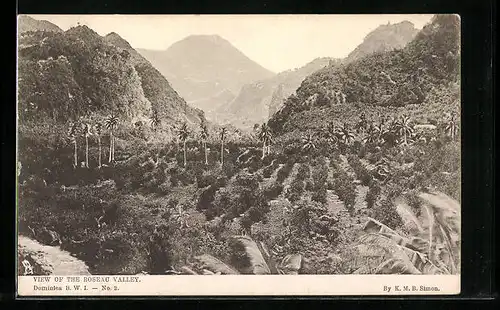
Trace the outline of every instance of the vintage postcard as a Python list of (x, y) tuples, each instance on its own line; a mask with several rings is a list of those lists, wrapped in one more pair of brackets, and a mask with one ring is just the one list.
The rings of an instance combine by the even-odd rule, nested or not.
[(18, 15), (17, 179), (18, 297), (60, 296), (313, 295), (455, 295), (460, 293), (461, 244), (460, 15)]

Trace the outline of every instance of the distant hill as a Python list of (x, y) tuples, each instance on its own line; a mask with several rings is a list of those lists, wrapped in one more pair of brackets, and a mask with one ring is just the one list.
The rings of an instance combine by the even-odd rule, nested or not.
[(217, 111), (217, 117), (233, 123), (239, 127), (247, 129), (252, 127), (256, 123), (260, 123), (266, 121), (269, 115), (273, 113), (289, 95), (295, 91), (306, 76), (326, 66), (337, 64), (339, 61), (335, 59), (326, 58), (318, 58), (299, 68), (282, 72), (270, 78), (244, 85), (239, 92), (236, 98), (226, 105), (221, 105)]
[(366, 56), (374, 53), (390, 51), (404, 48), (406, 44), (415, 38), (419, 30), (414, 27), (414, 24), (408, 21), (403, 21), (396, 24), (391, 24), (381, 25), (372, 31), (364, 38), (363, 42), (352, 51), (345, 60), (346, 63), (354, 61)]
[(27, 122), (42, 123), (46, 120), (51, 120), (56, 123), (64, 123), (69, 120), (83, 118), (102, 119), (113, 113), (119, 117), (125, 127), (133, 127), (138, 121), (149, 125), (153, 113), (157, 112), (165, 127), (170, 128), (184, 121), (195, 126), (204, 120), (203, 112), (189, 106), (171, 87), (166, 79), (146, 60), (140, 55), (124, 40), (115, 33), (102, 37), (87, 26), (78, 26), (63, 32), (41, 31), (21, 33), (19, 37), (19, 50), (18, 73), (20, 126)]
[(264, 68), (246, 56), (229, 42), (218, 35), (193, 35), (173, 44), (166, 51), (154, 51), (141, 49), (137, 50), (156, 67), (172, 84), (173, 88), (177, 90), (182, 97), (196, 106), (206, 111), (212, 110), (212, 105), (217, 103), (206, 99), (216, 96), (222, 92), (236, 94), (244, 84), (273, 76), (274, 73)]
[[(444, 115), (444, 112), (458, 111), (460, 104), (460, 76), (459, 72), (460, 46), (460, 20), (456, 15), (436, 15), (430, 23), (424, 27), (404, 49), (377, 53), (359, 59), (337, 67), (326, 67), (307, 77), (294, 94), (287, 98), (283, 108), (270, 119), (269, 124), (276, 135), (300, 134), (306, 131), (322, 128), (332, 120), (338, 124), (356, 122), (361, 112), (373, 119), (381, 115), (394, 115), (398, 113), (407, 113), (415, 120), (425, 122)], [(340, 103), (335, 100), (335, 92), (340, 92), (345, 95), (346, 103)]]
[(61, 29), (56, 25), (45, 20), (38, 20), (30, 17), (26, 15), (18, 15), (18, 31), (20, 34), (29, 31), (47, 31), (62, 32), (63, 30)]
[(381, 25), (369, 33), (361, 44), (344, 59), (318, 58), (298, 69), (286, 71), (268, 79), (244, 85), (234, 100), (226, 105), (221, 105), (217, 111), (218, 113), (217, 118), (232, 122), (240, 127), (249, 128), (254, 124), (264, 122), (280, 109), (283, 103), (300, 85), (305, 77), (327, 66), (337, 66), (341, 63), (346, 64), (372, 54), (401, 49), (417, 35), (418, 31), (411, 22), (405, 21), (395, 24)]

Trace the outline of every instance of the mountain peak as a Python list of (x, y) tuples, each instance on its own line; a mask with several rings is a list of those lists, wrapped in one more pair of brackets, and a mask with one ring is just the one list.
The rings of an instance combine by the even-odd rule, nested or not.
[(18, 32), (21, 33), (29, 31), (46, 31), (61, 32), (64, 31), (54, 24), (49, 22), (50, 21), (42, 20), (38, 20), (27, 15), (18, 15)]
[(118, 47), (125, 49), (132, 49), (132, 47), (129, 43), (129, 42), (124, 39), (118, 34), (115, 32), (110, 32), (104, 37), (106, 41)]
[(347, 57), (346, 62), (350, 62), (361, 58), (367, 55), (379, 52), (383, 52), (396, 49), (401, 49), (405, 47), (407, 43), (414, 39), (419, 30), (415, 28), (413, 23), (405, 20), (395, 24), (390, 24), (390, 23), (379, 26), (366, 35), (362, 43), (353, 51)]

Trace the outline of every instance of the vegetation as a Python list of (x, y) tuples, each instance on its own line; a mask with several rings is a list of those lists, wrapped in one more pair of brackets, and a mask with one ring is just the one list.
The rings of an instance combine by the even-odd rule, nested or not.
[[(460, 273), (460, 230), (460, 146), (458, 116), (459, 88), (457, 83), (455, 18), (438, 16), (405, 49), (366, 57), (341, 67), (323, 69), (309, 76), (272, 119), (258, 127), (257, 136), (245, 135), (228, 125), (220, 128), (204, 122), (180, 101), (175, 105), (162, 105), (167, 98), (178, 100), (168, 91), (166, 81), (154, 83), (147, 75), (154, 73), (134, 52), (121, 47), (124, 43), (113, 35), (105, 38), (114, 45), (103, 44), (103, 38), (83, 27), (60, 33), (29, 32), (21, 38), (19, 72), (33, 69), (47, 79), (42, 95), (34, 100), (42, 81), (29, 74), (20, 74), (19, 195), (19, 233), (45, 244), (60, 246), (88, 264), (91, 274), (232, 274), (445, 273)], [(179, 103), (187, 111), (181, 119), (170, 115), (168, 106), (179, 112)], [(339, 88), (346, 96), (346, 102), (332, 104), (328, 96), (339, 96)], [(414, 72), (419, 83), (402, 85)], [(425, 59), (429, 53), (437, 56), (431, 68)], [(75, 102), (68, 104), (68, 88)], [(61, 115), (71, 115), (71, 121), (66, 122)], [(93, 89), (92, 98), (84, 89)]]

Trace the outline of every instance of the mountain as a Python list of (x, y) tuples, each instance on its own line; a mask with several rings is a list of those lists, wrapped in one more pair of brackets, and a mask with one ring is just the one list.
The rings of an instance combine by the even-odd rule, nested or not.
[(295, 91), (306, 76), (326, 66), (338, 63), (338, 59), (326, 58), (318, 58), (299, 68), (282, 72), (270, 78), (252, 83), (244, 85), (239, 92), (236, 98), (226, 105), (220, 106), (217, 112), (217, 119), (232, 123), (241, 128), (249, 129), (256, 123), (260, 123), (267, 120), (268, 116), (273, 114), (275, 110), (279, 107), (283, 100)]
[(211, 111), (220, 104), (217, 100), (222, 92), (226, 100), (231, 100), (244, 84), (271, 77), (274, 73), (264, 68), (246, 56), (229, 42), (218, 35), (193, 35), (173, 44), (166, 51), (157, 51), (138, 49), (140, 53), (154, 65), (171, 83), (173, 87), (182, 97), (195, 106), (206, 111)]
[(405, 21), (395, 24), (382, 25), (373, 30), (365, 37), (363, 42), (344, 59), (318, 58), (300, 68), (283, 72), (271, 78), (246, 85), (244, 85), (239, 93), (234, 100), (226, 105), (221, 105), (218, 110), (218, 118), (222, 118), (226, 121), (232, 122), (240, 127), (249, 128), (255, 124), (265, 121), (281, 108), (283, 101), (294, 92), (300, 85), (305, 77), (320, 69), (330, 65), (336, 66), (342, 63), (346, 64), (371, 54), (401, 49), (416, 36), (418, 31), (411, 22)]
[(26, 15), (18, 15), (18, 33), (20, 34), (29, 31), (48, 31), (61, 32), (64, 31), (54, 24), (49, 22), (45, 20), (38, 20), (30, 17)]
[(348, 63), (377, 52), (385, 52), (404, 48), (408, 42), (410, 42), (417, 34), (419, 30), (414, 27), (414, 24), (408, 21), (403, 21), (399, 23), (393, 24), (381, 25), (371, 32), (364, 38), (363, 42), (350, 53), (344, 61)]
[[(305, 79), (294, 95), (287, 98), (283, 108), (270, 119), (268, 123), (276, 136), (288, 135), (298, 139), (297, 134), (302, 135), (305, 131), (322, 129), (328, 122), (333, 121), (339, 124), (346, 122), (352, 125), (363, 111), (368, 118), (374, 118), (405, 113), (411, 115), (414, 120), (425, 122), (441, 117), (447, 112), (459, 111), (460, 97), (460, 21), (457, 15), (436, 15), (429, 24), (424, 27), (404, 49), (377, 53), (334, 67), (327, 67), (316, 72)], [(335, 100), (335, 93), (345, 95), (346, 102), (340, 102)]]
[(166, 79), (145, 59), (132, 48), (129, 43), (114, 33), (102, 37), (87, 26), (77, 26), (63, 32), (41, 31), (21, 33), (19, 37), (18, 56), (18, 102), (21, 126), (29, 123), (41, 124), (45, 121), (51, 121), (55, 124), (62, 124), (69, 120), (84, 119), (96, 119), (101, 120), (111, 114), (117, 115), (125, 128), (133, 128), (139, 122), (148, 125), (153, 114), (157, 113), (162, 122), (162, 126), (169, 129), (186, 120), (191, 126), (195, 126), (204, 120), (203, 112), (189, 106), (172, 88)]

